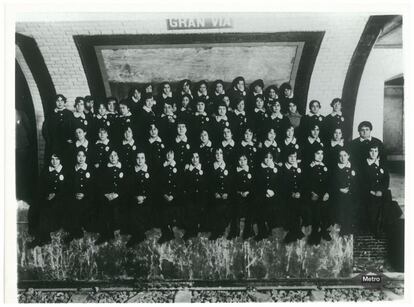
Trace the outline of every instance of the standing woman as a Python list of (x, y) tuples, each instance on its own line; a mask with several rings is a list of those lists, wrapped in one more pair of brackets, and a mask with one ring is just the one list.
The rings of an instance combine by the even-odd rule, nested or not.
[(171, 85), (169, 82), (162, 82), (160, 85), (160, 90), (161, 94), (158, 96), (156, 105), (155, 106), (154, 111), (157, 116), (159, 116), (162, 112), (164, 108), (164, 103), (167, 98), (172, 99), (173, 99), (173, 95)]
[(95, 215), (93, 208), (93, 197), (94, 193), (93, 186), (93, 171), (90, 166), (86, 163), (87, 156), (85, 151), (82, 148), (77, 151), (76, 160), (76, 164), (69, 175), (69, 180), (68, 188), (69, 192), (67, 206), (68, 210), (66, 215), (65, 227), (69, 232), (68, 236), (63, 241), (68, 244), (74, 239), (78, 239), (83, 237), (83, 228), (89, 231), (93, 229), (93, 219)]
[(100, 172), (106, 164), (108, 160), (110, 150), (113, 146), (108, 137), (108, 131), (106, 127), (101, 127), (103, 128), (99, 128), (98, 139), (93, 147), (91, 158), (92, 159), (88, 160), (89, 164), (94, 167), (94, 173), (97, 173), (96, 177), (99, 178), (99, 174)]
[(245, 109), (245, 103), (244, 98), (238, 98), (236, 101), (234, 111), (229, 114), (230, 119), (232, 123), (232, 128), (233, 126), (236, 141), (240, 141), (243, 137), (243, 133), (249, 124), (247, 117), (247, 115)]
[(279, 89), (279, 100), (281, 104), (282, 109), (282, 113), (285, 114), (288, 112), (289, 103), (293, 101), (294, 100), (293, 95), (293, 91), (291, 85), (287, 82), (286, 82), (282, 84)]
[[(241, 76), (237, 76), (232, 82), (232, 86), (228, 93), (233, 110), (236, 103), (240, 98), (247, 99), (247, 94), (246, 90), (245, 79)], [(246, 105), (246, 109), (249, 113), (253, 108), (253, 106)]]
[(119, 115), (117, 119), (116, 126), (117, 133), (113, 136), (116, 138), (112, 141), (120, 142), (123, 135), (127, 127), (130, 127), (134, 133), (134, 135), (138, 133), (134, 118), (130, 110), (130, 105), (128, 101), (128, 100), (124, 99), (119, 102)]
[(77, 159), (77, 154), (79, 150), (83, 150), (87, 158), (89, 158), (93, 156), (92, 148), (91, 144), (87, 139), (87, 134), (84, 127), (80, 126), (75, 128), (75, 141), (74, 143), (70, 145), (70, 149), (66, 154), (66, 156), (64, 160), (65, 164), (68, 168), (72, 168), (76, 163)]
[(155, 124), (151, 124), (148, 129), (149, 133), (149, 137), (146, 144), (146, 151), (148, 158), (146, 163), (148, 164), (154, 176), (156, 177), (161, 169), (163, 160), (165, 156), (166, 147), (163, 141), (159, 136), (159, 132), (158, 128)]
[(222, 235), (230, 224), (231, 220), (230, 208), (232, 187), (232, 176), (229, 168), (224, 160), (223, 149), (218, 147), (215, 151), (215, 161), (213, 164), (209, 180), (210, 185), (209, 188), (210, 197), (209, 220), (209, 227), (212, 233), (208, 240), (214, 240)]
[(306, 139), (305, 140), (304, 138), (302, 150), (303, 148), (303, 161), (306, 166), (314, 159), (314, 153), (316, 149), (321, 148), (325, 149), (325, 145), (322, 141), (320, 137), (320, 130), (319, 126), (316, 124), (312, 126), (311, 126), (308, 134)]
[(212, 165), (214, 158), (214, 150), (213, 145), (210, 139), (209, 140), (209, 135), (207, 131), (206, 130), (202, 130), (200, 136), (200, 144), (198, 152), (199, 154), (201, 163), (206, 166), (206, 167), (208, 171), (208, 167)]
[(286, 129), (290, 124), (290, 122), (288, 118), (281, 113), (281, 106), (279, 101), (277, 100), (276, 100), (269, 103), (269, 116), (267, 117), (266, 124), (266, 128), (267, 130), (273, 128), (276, 133), (278, 142), (282, 141), (284, 133)]
[(224, 160), (227, 163), (228, 167), (232, 169), (235, 164), (236, 150), (236, 145), (234, 140), (233, 137), (232, 131), (228, 128), (226, 127), (223, 132), (223, 139), (220, 145), (221, 150), (222, 149)]
[(234, 174), (234, 195), (232, 207), (232, 221), (231, 230), (228, 239), (240, 236), (244, 239), (248, 238), (250, 234), (250, 225), (251, 221), (250, 216), (251, 206), (254, 195), (254, 174), (250, 168), (248, 158), (245, 154), (241, 153), (238, 158), (238, 165)]
[(295, 129), (298, 133), (299, 128), (301, 124), (302, 116), (297, 110), (297, 106), (295, 102), (292, 100), (290, 100), (288, 106), (288, 112), (286, 113), (286, 117), (289, 119), (290, 123)]
[(136, 163), (133, 171), (127, 178), (126, 184), (128, 188), (127, 205), (128, 205), (129, 227), (128, 231), (132, 236), (127, 243), (127, 247), (130, 247), (141, 242), (145, 239), (145, 233), (152, 225), (152, 219), (153, 215), (152, 206), (152, 187), (153, 177), (146, 163), (146, 159), (145, 154), (142, 150), (138, 150), (136, 156)]
[[(326, 134), (324, 137), (328, 140), (330, 139), (335, 130), (335, 129), (339, 128), (340, 129), (344, 132), (345, 124), (345, 119), (342, 113), (342, 99), (338, 98), (334, 98), (331, 103), (332, 111), (330, 114), (325, 117), (326, 130)], [(348, 139), (348, 137), (344, 135), (344, 139)]]
[(118, 115), (118, 100), (114, 97), (108, 97), (106, 101), (107, 109), (107, 116), (110, 123), (109, 128), (110, 126), (108, 133), (109, 133), (109, 137), (115, 141), (116, 135), (116, 126)]
[(51, 154), (49, 165), (45, 168), (41, 174), (39, 182), (40, 184), (37, 206), (32, 209), (38, 210), (39, 221), (33, 227), (35, 239), (27, 245), (31, 248), (37, 246), (41, 246), (50, 243), (51, 241), (50, 233), (58, 230), (62, 227), (62, 221), (64, 214), (66, 195), (67, 197), (67, 174), (61, 163), (61, 157), (57, 150)]
[(264, 138), (264, 132), (266, 129), (266, 123), (268, 119), (268, 117), (264, 104), (264, 99), (263, 95), (259, 94), (255, 96), (255, 106), (253, 111), (250, 115), (249, 119), (254, 131), (257, 138), (257, 141), (262, 141)]
[(51, 151), (56, 149), (64, 153), (67, 149), (69, 144), (73, 142), (73, 113), (66, 109), (66, 97), (61, 94), (57, 94), (55, 98), (55, 106), (54, 110), (50, 113), (43, 125), (42, 130), (43, 137), (45, 138), (46, 144), (46, 150), (45, 157), (51, 156), (52, 152)]
[(190, 98), (190, 102), (193, 98), (193, 95), (191, 89), (192, 84), (190, 80), (189, 79), (185, 79), (180, 82), (179, 90), (175, 96), (175, 100), (178, 102), (184, 95), (188, 95)]
[(185, 203), (185, 234), (184, 238), (188, 239), (196, 236), (198, 232), (206, 232), (206, 227), (205, 215), (207, 200), (207, 183), (206, 174), (203, 169), (200, 159), (200, 153), (196, 150), (191, 153), (190, 163), (185, 165), (184, 171), (183, 200)]
[(214, 138), (213, 138), (216, 143), (220, 141), (222, 135), (225, 128), (228, 128), (232, 130), (232, 127), (230, 119), (227, 115), (227, 106), (223, 103), (225, 102), (220, 102), (218, 105), (217, 110), (217, 114), (214, 118), (212, 122), (213, 126), (213, 134)]
[(263, 88), (264, 90), (264, 83), (262, 79), (259, 79), (252, 82), (249, 88), (249, 92), (247, 101), (249, 106), (254, 106), (255, 104), (255, 97), (258, 95), (264, 96), (265, 98)]
[(355, 209), (358, 207), (354, 204), (358, 201), (358, 195), (357, 172), (350, 162), (350, 152), (348, 148), (344, 147), (339, 150), (338, 154), (339, 160), (333, 168), (332, 181), (333, 179), (333, 187), (332, 191), (333, 195), (334, 215), (334, 221), (340, 225), (340, 235), (347, 235), (352, 233), (352, 228), (355, 216)]
[(276, 134), (275, 129), (271, 128), (266, 133), (267, 137), (266, 138), (263, 142), (259, 143), (259, 161), (263, 161), (265, 154), (269, 152), (271, 153), (273, 158), (273, 162), (279, 166), (282, 166), (281, 152), (281, 148), (279, 146), (277, 141), (276, 140)]
[(192, 110), (192, 106), (191, 108), (192, 102), (192, 96), (189, 94), (183, 94), (183, 95), (179, 97), (179, 99), (177, 103), (177, 116), (179, 120), (184, 121), (188, 126), (191, 124)]
[(97, 201), (99, 205), (99, 232), (100, 236), (94, 243), (98, 245), (114, 238), (114, 231), (121, 228), (121, 222), (125, 219), (121, 214), (125, 212), (123, 206), (125, 186), (125, 174), (118, 156), (118, 152), (114, 149), (112, 149), (109, 154), (109, 160), (103, 171), (101, 178), (97, 183), (98, 189)]
[(216, 109), (218, 104), (221, 102), (226, 94), (224, 87), (224, 82), (221, 80), (215, 80), (213, 84), (213, 93), (211, 99), (213, 103), (214, 107), (214, 109)]
[(139, 112), (141, 112), (143, 103), (141, 97), (142, 99), (141, 90), (137, 87), (133, 87), (129, 90), (128, 94), (128, 98), (127, 98), (130, 108), (132, 114), (136, 119), (139, 115)]
[(326, 161), (328, 165), (330, 168), (334, 167), (338, 163), (339, 153), (346, 145), (341, 128), (336, 128), (332, 134), (329, 140), (325, 145), (326, 157)]
[(74, 122), (72, 126), (75, 127), (82, 127), (85, 132), (89, 135), (93, 134), (92, 133), (92, 122), (88, 121), (88, 120), (84, 111), (85, 107), (84, 106), (85, 102), (83, 97), (76, 97), (74, 105), (75, 109), (73, 113), (73, 120)]
[(106, 104), (102, 102), (98, 104), (97, 109), (97, 114), (93, 114), (92, 129), (92, 134), (90, 134), (90, 138), (93, 142), (97, 140), (98, 138), (99, 129), (101, 128), (105, 128), (108, 133), (108, 137), (111, 127), (111, 122), (108, 116), (107, 111)]
[(321, 106), (320, 102), (317, 100), (313, 100), (309, 102), (309, 107), (310, 113), (305, 115), (302, 119), (301, 121), (300, 132), (300, 136), (303, 140), (304, 139), (309, 135), (311, 129), (316, 125), (319, 127), (321, 136), (325, 134), (326, 129), (325, 128), (325, 120), (324, 116), (320, 114), (320, 110)]
[(119, 154), (121, 163), (122, 161), (124, 171), (128, 174), (132, 172), (135, 164), (135, 162), (137, 151), (137, 145), (134, 139), (134, 135), (132, 129), (128, 126), (124, 128), (123, 135), (123, 139), (121, 144), (119, 148)]
[(278, 100), (279, 98), (278, 91), (279, 91), (276, 85), (271, 85), (267, 87), (265, 91), (265, 101), (267, 109), (269, 109), (270, 111), (271, 104)]
[(286, 130), (284, 140), (280, 143), (281, 155), (281, 159), (285, 161), (287, 160), (289, 153), (291, 150), (295, 150), (296, 154), (296, 158), (300, 163), (302, 159), (302, 150), (301, 145), (300, 145), (298, 140), (295, 135), (295, 130), (293, 126), (294, 125), (289, 125)]
[(239, 144), (238, 148), (236, 148), (237, 153), (235, 154), (239, 157), (242, 153), (243, 154), (247, 157), (249, 167), (253, 172), (256, 168), (257, 162), (257, 149), (255, 144), (253, 141), (253, 131), (251, 128), (247, 128), (244, 132), (244, 137)]

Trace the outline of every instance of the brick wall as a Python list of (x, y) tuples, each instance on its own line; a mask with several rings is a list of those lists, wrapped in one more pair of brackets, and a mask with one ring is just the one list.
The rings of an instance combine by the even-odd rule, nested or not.
[[(73, 39), (73, 35), (126, 34), (167, 33), (166, 19), (170, 17), (179, 17), (179, 13), (172, 16), (164, 14), (153, 15), (143, 14), (139, 16), (129, 14), (109, 15), (102, 14), (98, 15), (87, 15), (65, 16), (66, 19), (74, 19), (78, 21), (47, 22), (31, 21), (17, 22), (16, 31), (22, 34), (33, 37), (36, 41), (44, 58), (57, 92), (62, 93), (68, 98), (68, 107), (72, 107), (76, 96), (83, 96), (89, 94), (89, 89), (81, 61)], [(369, 16), (365, 15), (329, 14), (307, 14), (303, 13), (293, 14), (283, 13), (279, 14), (252, 15), (240, 14), (232, 14), (234, 29), (218, 29), (202, 30), (203, 33), (233, 32), (273, 32), (296, 31), (326, 31), (316, 61), (309, 88), (308, 100), (317, 99), (322, 102), (322, 111), (327, 114), (330, 110), (329, 103), (335, 97), (340, 97), (349, 62)], [(168, 33), (197, 33), (201, 30), (173, 30)], [(45, 15), (37, 20), (56, 20), (56, 15), (50, 16)], [(196, 15), (191, 13), (191, 17)]]

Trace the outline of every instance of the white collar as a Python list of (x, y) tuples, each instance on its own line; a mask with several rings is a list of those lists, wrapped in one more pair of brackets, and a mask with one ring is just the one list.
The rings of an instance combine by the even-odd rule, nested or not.
[(57, 171), (55, 172), (60, 173), (63, 167), (61, 164), (56, 168), (55, 168), (51, 166), (49, 166), (49, 172)]
[(223, 90), (222, 93), (218, 93), (216, 90), (214, 93), (216, 96), (223, 95), (225, 95), (225, 90)]
[(314, 116), (319, 117), (321, 116), (319, 113), (319, 112), (316, 114), (312, 113), (311, 112), (310, 117), (316, 117)]
[(297, 167), (298, 169), (298, 165), (297, 161), (296, 163), (292, 165), (286, 162), (285, 161), (285, 166), (289, 171), (291, 167), (292, 169), (292, 167), (296, 169)]
[(235, 143), (233, 139), (232, 139), (229, 141), (223, 140), (222, 143), (223, 147), (225, 147), (229, 145), (232, 147), (236, 146), (235, 145)]
[(214, 169), (217, 170), (218, 168), (222, 168), (220, 169), (224, 170), (226, 166), (226, 163), (223, 161), (219, 162), (215, 161), (213, 164)]
[(241, 114), (245, 116), (245, 111), (243, 110), (244, 111), (239, 111), (236, 109), (235, 108), (234, 112), (237, 116)]
[(326, 165), (322, 162), (312, 161), (310, 165), (312, 167), (319, 165), (324, 166)]
[(227, 115), (221, 116), (217, 115), (216, 117), (216, 121), (219, 122), (222, 120), (223, 120), (227, 121), (228, 119)]
[(372, 139), (372, 137), (371, 135), (368, 139), (364, 139), (361, 137), (359, 137), (360, 142), (369, 141), (373, 140)]
[(161, 114), (161, 118), (166, 117), (174, 117), (175, 119), (176, 115), (174, 113), (170, 114), (167, 114), (163, 113)]
[(189, 164), (185, 167), (188, 168), (189, 171), (193, 171), (193, 169), (196, 169), (200, 171), (202, 167), (200, 162), (197, 166), (192, 165), (194, 164)]
[(191, 96), (192, 97), (193, 97), (191, 91), (192, 90), (187, 91), (189, 92), (181, 91), (181, 95), (187, 94)]
[(260, 112), (265, 113), (265, 111), (262, 107), (262, 109), (260, 109), (256, 107), (254, 109), (255, 114), (256, 113)]
[(188, 108), (184, 107), (181, 107), (180, 111), (183, 112), (188, 111)]
[(134, 144), (134, 139), (129, 140), (131, 141), (124, 140), (122, 141), (122, 145), (126, 145), (129, 144), (131, 146), (135, 145)]
[(144, 110), (149, 113), (152, 112), (152, 108), (151, 107), (147, 107), (145, 104), (143, 107), (143, 111)]
[(131, 96), (131, 100), (136, 103), (139, 102), (139, 99), (137, 99), (133, 96)]
[(239, 167), (239, 165), (236, 169), (238, 173), (239, 172), (243, 170), (247, 172), (249, 172), (249, 166), (247, 165), (243, 167)]
[(75, 118), (83, 117), (81, 118), (85, 119), (85, 114), (83, 112), (81, 113), (74, 111), (73, 114)]
[(340, 111), (338, 112), (334, 112), (334, 110), (331, 114), (331, 116), (335, 117), (336, 116), (342, 116), (342, 112)]
[(245, 90), (241, 91), (236, 87), (233, 87), (233, 88), (235, 91), (236, 92), (242, 93), (244, 97), (245, 95), (246, 97), (246, 91)]
[(99, 119), (103, 118), (106, 119), (107, 119), (107, 114), (103, 115), (98, 114), (95, 116)]
[(108, 163), (107, 166), (107, 167), (111, 168), (112, 167), (116, 167), (120, 169), (121, 169), (122, 165), (121, 166), (121, 162), (117, 162), (117, 164)]
[(308, 136), (308, 140), (310, 144), (312, 144), (316, 141), (318, 143), (322, 142), (321, 141), (319, 137), (316, 138), (316, 139), (310, 136)]
[(273, 161), (272, 161), (270, 165), (266, 165), (266, 164), (262, 162), (261, 165), (261, 167), (265, 169), (268, 168), (274, 169), (275, 167), (275, 165)]
[(97, 139), (96, 144), (101, 144), (108, 145), (109, 141), (109, 139), (104, 140), (106, 141), (98, 140)]
[(207, 143), (202, 143), (200, 146), (200, 148), (207, 147), (211, 147), (212, 145), (212, 143), (210, 139)]
[(254, 146), (254, 145), (253, 141), (248, 142), (244, 140), (242, 140), (241, 143), (242, 146), (244, 147), (248, 145), (253, 146)]
[(205, 111), (201, 113), (197, 111), (195, 112), (195, 116), (207, 116), (207, 113)]
[(80, 142), (78, 139), (75, 143), (76, 148), (77, 147), (84, 146), (85, 148), (88, 147), (88, 140), (86, 139), (84, 139), (83, 142)]
[(77, 163), (75, 166), (75, 171), (79, 171), (77, 170), (82, 169), (86, 171), (87, 169), (87, 164), (85, 163), (81, 166), (80, 167)]
[(176, 163), (176, 161), (174, 160), (170, 161), (172, 162), (167, 161), (166, 160), (163, 164), (164, 167), (170, 166), (175, 167)]
[(146, 172), (148, 171), (148, 168), (147, 164), (144, 164), (144, 165), (140, 167), (137, 165), (135, 165), (135, 172), (139, 173), (137, 172), (141, 171)]
[(278, 119), (283, 119), (283, 114), (279, 113), (279, 114), (272, 113), (271, 115), (271, 119), (280, 118)]
[(180, 143), (181, 141), (183, 142), (187, 142), (187, 136), (185, 135), (183, 136), (176, 136), (176, 140), (175, 138), (176, 143)]
[(296, 138), (294, 137), (291, 139), (286, 138), (284, 141), (286, 145), (292, 144), (296, 144)]
[(200, 97), (203, 96), (207, 98), (208, 100), (208, 96), (209, 98), (207, 91), (206, 93), (202, 93), (199, 91), (197, 91), (197, 95)]
[(265, 140), (264, 143), (265, 147), (271, 147), (269, 146), (277, 147), (277, 143), (276, 140), (273, 140), (271, 143), (269, 140)]
[(262, 90), (258, 92), (253, 92), (253, 95), (256, 96), (260, 94), (261, 95), (263, 95), (263, 90)]
[(160, 137), (158, 136), (155, 138), (151, 138), (150, 136), (149, 141), (149, 143), (152, 144), (155, 142), (159, 142), (162, 143), (162, 141)]
[(165, 94), (163, 91), (162, 96), (164, 99), (168, 97), (171, 98), (172, 98), (172, 93), (170, 90), (169, 94)]
[(379, 158), (375, 159), (377, 160), (372, 160), (369, 158), (366, 159), (366, 160), (369, 166), (373, 165), (371, 164), (377, 164), (375, 165), (379, 166)]
[(60, 112), (66, 109), (65, 105), (62, 109), (55, 108), (54, 111), (56, 113)]
[(344, 146), (344, 139), (342, 139), (338, 141), (332, 140), (331, 141), (331, 146), (334, 147), (337, 145)]
[(349, 161), (345, 164), (339, 163), (337, 164), (340, 169), (347, 168), (351, 168), (351, 163)]

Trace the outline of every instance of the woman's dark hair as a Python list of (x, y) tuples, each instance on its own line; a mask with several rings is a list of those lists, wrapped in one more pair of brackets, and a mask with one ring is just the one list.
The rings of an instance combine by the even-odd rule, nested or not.
[(60, 97), (65, 103), (67, 102), (67, 98), (62, 94), (57, 94), (55, 97), (54, 101), (56, 102)]
[(79, 96), (75, 98), (75, 102), (74, 104), (75, 108), (82, 100), (84, 102), (85, 101), (83, 97)]
[(311, 109), (312, 105), (316, 103), (318, 104), (319, 108), (321, 108), (321, 105), (319, 101), (317, 100), (311, 100), (309, 103), (309, 109)]

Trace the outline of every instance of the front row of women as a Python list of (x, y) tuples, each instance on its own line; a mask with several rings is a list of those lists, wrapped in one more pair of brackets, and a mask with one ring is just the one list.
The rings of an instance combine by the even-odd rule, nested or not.
[(290, 243), (303, 237), (305, 228), (310, 226), (309, 244), (318, 244), (321, 239), (331, 240), (328, 229), (333, 223), (340, 224), (342, 235), (351, 234), (358, 201), (367, 206), (371, 229), (375, 229), (379, 210), (389, 183), (388, 173), (378, 158), (378, 146), (373, 143), (363, 169), (357, 171), (351, 164), (349, 150), (345, 147), (339, 151), (339, 163), (329, 168), (325, 165), (323, 147), (314, 147), (311, 163), (302, 166), (297, 160), (297, 150), (292, 146), (283, 164), (275, 164), (271, 150), (265, 153), (259, 166), (252, 170), (246, 153), (241, 153), (234, 168), (225, 163), (222, 147), (215, 149), (213, 165), (203, 165), (200, 160), (200, 153), (196, 150), (192, 151), (190, 160), (182, 169), (175, 160), (174, 151), (168, 149), (162, 168), (157, 173), (149, 168), (144, 150), (137, 150), (133, 172), (126, 172), (118, 157), (118, 151), (111, 149), (106, 166), (99, 172), (91, 165), (87, 164), (87, 153), (82, 149), (77, 150), (75, 166), (68, 169), (62, 166), (60, 156), (55, 153), (51, 156), (50, 165), (43, 174), (41, 191), (37, 209), (37, 220), (32, 230), (36, 237), (29, 246), (43, 245), (50, 242), (50, 232), (63, 228), (68, 232), (66, 243), (83, 236), (83, 230), (100, 233), (99, 239), (95, 243), (100, 244), (114, 238), (115, 229), (131, 236), (128, 247), (144, 240), (146, 231), (154, 227), (161, 228), (162, 234), (159, 243), (172, 239), (174, 227), (184, 230), (184, 240), (193, 237), (200, 233), (210, 233), (209, 239), (213, 240), (223, 235), (229, 238), (239, 237), (260, 240), (270, 235), (274, 228), (286, 229), (285, 243)]

